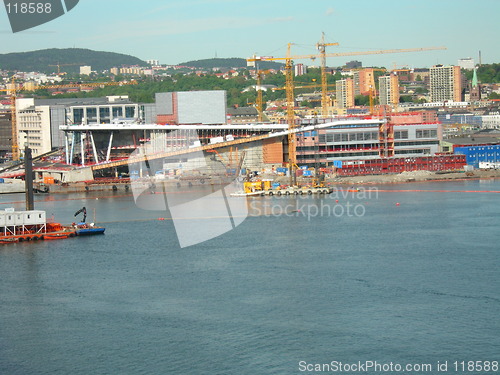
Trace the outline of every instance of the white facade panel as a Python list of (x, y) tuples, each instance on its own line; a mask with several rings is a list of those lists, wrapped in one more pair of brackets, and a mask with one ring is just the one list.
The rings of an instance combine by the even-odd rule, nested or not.
[(177, 92), (178, 106), (178, 122), (181, 124), (226, 124), (226, 92), (221, 90), (213, 90), (211, 91), (203, 91), (181, 92)]

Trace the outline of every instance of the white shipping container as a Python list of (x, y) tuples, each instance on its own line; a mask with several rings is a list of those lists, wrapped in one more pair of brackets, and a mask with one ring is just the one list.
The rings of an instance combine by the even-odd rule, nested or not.
[(14, 220), (14, 225), (18, 226), (23, 225), (24, 225), (24, 212), (18, 211), (17, 211), (13, 214)]
[(4, 212), (0, 212), (0, 227), (2, 227), (6, 225), (6, 215), (8, 215)]
[(32, 211), (27, 211), (23, 213), (24, 217), (24, 225), (38, 225), (45, 224), (46, 222), (46, 215), (45, 211), (38, 210), (34, 210)]
[(15, 214), (12, 212), (6, 212), (5, 219), (5, 225), (7, 226), (11, 226), (15, 225)]

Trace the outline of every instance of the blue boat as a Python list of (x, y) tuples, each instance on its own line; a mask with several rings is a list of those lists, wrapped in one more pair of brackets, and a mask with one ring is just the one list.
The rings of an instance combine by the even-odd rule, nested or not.
[(95, 226), (94, 223), (86, 224), (85, 222), (87, 214), (86, 207), (84, 207), (78, 211), (74, 214), (75, 218), (78, 214), (83, 213), (83, 219), (81, 223), (75, 224), (73, 222), (73, 226), (75, 230), (76, 235), (89, 235), (104, 234), (105, 228), (99, 226)]
[(89, 235), (104, 234), (105, 230), (105, 227), (95, 226), (93, 223), (89, 224), (82, 223), (78, 223), (75, 228), (76, 235)]

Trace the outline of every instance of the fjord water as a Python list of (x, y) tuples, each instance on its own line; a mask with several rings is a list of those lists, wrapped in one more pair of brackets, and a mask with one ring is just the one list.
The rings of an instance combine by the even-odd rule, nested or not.
[[(437, 373), (437, 363), (448, 361), (450, 374), (452, 361), (500, 361), (500, 281), (498, 269), (500, 257), (500, 194), (483, 191), (500, 191), (500, 181), (487, 180), (381, 186), (379, 194), (297, 198), (259, 197), (249, 200), (253, 214), (234, 230), (212, 240), (180, 249), (173, 225), (165, 212), (144, 211), (136, 208), (132, 197), (117, 193), (37, 196), (36, 207), (61, 222), (74, 222), (73, 213), (85, 205), (91, 219), (95, 208), (97, 221), (106, 223), (106, 235), (64, 240), (12, 244), (0, 246), (0, 374), (302, 374), (300, 364), (323, 364), (337, 361), (349, 363), (368, 362), (433, 365), (431, 373)], [(0, 196), (0, 208), (24, 206), (22, 195)], [(337, 205), (345, 207), (348, 201), (359, 210), (355, 213), (311, 209)]]

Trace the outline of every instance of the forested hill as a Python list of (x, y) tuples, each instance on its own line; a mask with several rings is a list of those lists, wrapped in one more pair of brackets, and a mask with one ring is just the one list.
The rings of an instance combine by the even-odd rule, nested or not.
[[(213, 58), (211, 59), (206, 59), (186, 62), (178, 64), (178, 65), (191, 67), (203, 69), (224, 68), (247, 68), (247, 63), (246, 59), (240, 58)], [(274, 69), (278, 70), (284, 66), (284, 64), (278, 63), (271, 61), (265, 62), (259, 62), (259, 69)]]
[(79, 66), (86, 65), (90, 65), (92, 70), (99, 71), (125, 65), (133, 65), (148, 66), (146, 62), (132, 56), (118, 53), (97, 51), (86, 49), (72, 48), (66, 49), (48, 49), (26, 52), (0, 54), (0, 70), (5, 70), (31, 72), (33, 71), (47, 73), (57, 72), (57, 66), (49, 66), (59, 64), (62, 72), (75, 73), (79, 72)]

